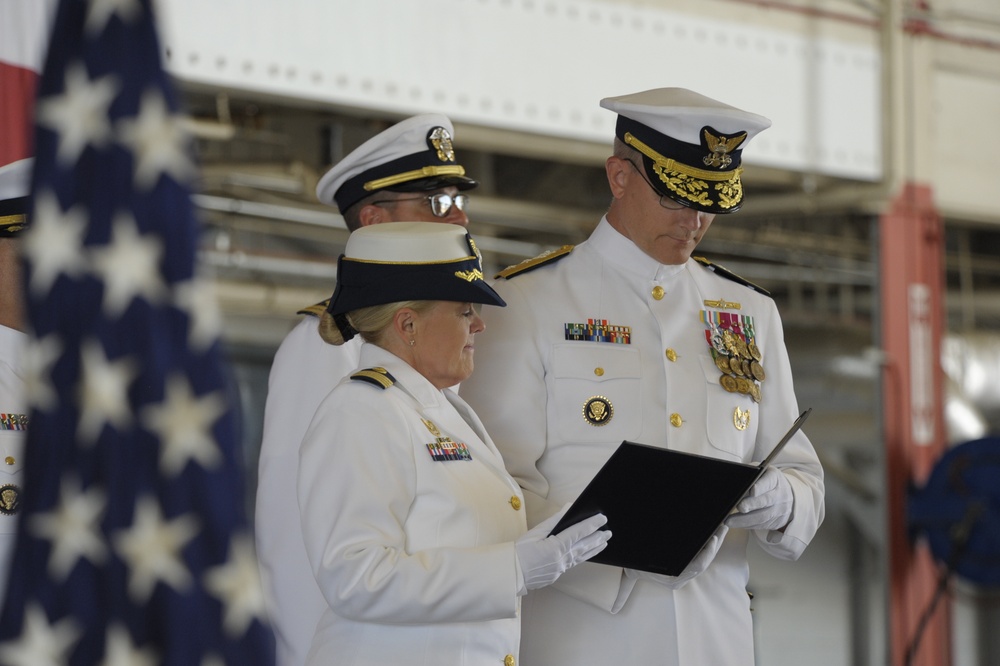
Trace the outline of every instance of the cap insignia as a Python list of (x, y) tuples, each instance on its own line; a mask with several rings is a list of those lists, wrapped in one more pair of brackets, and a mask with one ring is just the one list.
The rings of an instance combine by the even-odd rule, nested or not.
[(303, 315), (308, 315), (316, 317), (320, 317), (328, 309), (330, 302), (330, 298), (323, 301), (301, 309), (296, 312), (296, 314)]
[(470, 283), (476, 280), (484, 280), (484, 276), (481, 270), (477, 269), (474, 269), (470, 271), (456, 271), (454, 275)]
[(705, 143), (710, 151), (703, 159), (703, 163), (707, 166), (724, 169), (729, 167), (733, 160), (729, 154), (737, 149), (747, 138), (747, 131), (731, 137), (713, 134), (707, 126), (703, 131)]
[(467, 240), (470, 248), (472, 252), (475, 256), (480, 266), (482, 266), (482, 257), (481, 253), (471, 235), (467, 234)]
[(455, 162), (456, 158), (450, 133), (443, 127), (438, 126), (432, 129), (428, 135), (428, 143), (436, 150), (438, 159), (444, 162)]
[[(743, 169), (739, 167), (728, 171), (712, 171), (695, 168), (661, 154), (637, 138), (630, 132), (626, 132), (623, 141), (651, 159), (653, 171), (666, 188), (683, 199), (707, 208), (717, 205), (722, 209), (728, 210), (739, 205), (743, 197), (741, 177)], [(709, 195), (710, 188), (718, 193), (719, 201), (715, 202)], [(743, 136), (727, 140), (738, 145), (747, 137)], [(725, 157), (732, 161), (727, 147)]]

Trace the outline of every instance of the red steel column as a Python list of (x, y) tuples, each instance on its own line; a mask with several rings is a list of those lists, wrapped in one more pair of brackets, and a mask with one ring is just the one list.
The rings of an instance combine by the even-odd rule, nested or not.
[(881, 342), (887, 361), (883, 371), (883, 412), (888, 500), (890, 583), (889, 607), (891, 666), (949, 666), (951, 662), (950, 607), (943, 601), (924, 628), (918, 649), (907, 659), (907, 653), (916, 635), (921, 617), (931, 602), (939, 573), (924, 542), (913, 543), (907, 531), (906, 491), (911, 483), (923, 484), (944, 448), (946, 436), (943, 417), (943, 372), (940, 361), (944, 317), (943, 224), (934, 206), (930, 188), (907, 183), (880, 220)]

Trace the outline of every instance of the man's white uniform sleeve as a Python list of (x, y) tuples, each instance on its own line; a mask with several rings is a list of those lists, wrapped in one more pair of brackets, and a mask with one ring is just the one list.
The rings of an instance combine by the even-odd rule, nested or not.
[(360, 342), (354, 340), (340, 347), (326, 344), (318, 333), (318, 317), (307, 316), (287, 335), (275, 355), (269, 377), (258, 471), (255, 519), (257, 553), (271, 621), (277, 640), (278, 666), (300, 666), (304, 664), (317, 622), (328, 607), (311, 573), (303, 541), (297, 495), (297, 475), (300, 445), (317, 407), (334, 386), (357, 366)]

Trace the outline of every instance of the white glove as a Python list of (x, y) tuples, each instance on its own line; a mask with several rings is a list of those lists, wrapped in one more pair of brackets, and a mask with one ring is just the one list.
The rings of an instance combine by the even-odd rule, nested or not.
[(522, 535), (515, 543), (516, 554), (524, 580), (520, 594), (549, 585), (557, 580), (561, 574), (576, 565), (589, 559), (603, 550), (611, 536), (610, 530), (598, 531), (607, 521), (606, 515), (598, 514), (575, 524), (552, 536), (547, 536), (567, 509), (568, 505), (564, 509)]
[(743, 499), (737, 504), (736, 511), (726, 518), (725, 524), (732, 528), (752, 529), (781, 530), (791, 521), (794, 499), (791, 484), (782, 472), (773, 466), (769, 466)]
[(663, 574), (657, 574), (641, 570), (625, 569), (626, 577), (642, 580), (648, 580), (676, 590), (681, 588), (698, 575), (705, 571), (713, 561), (719, 550), (728, 531), (729, 527), (725, 525), (721, 525), (698, 554), (678, 576), (671, 576)]

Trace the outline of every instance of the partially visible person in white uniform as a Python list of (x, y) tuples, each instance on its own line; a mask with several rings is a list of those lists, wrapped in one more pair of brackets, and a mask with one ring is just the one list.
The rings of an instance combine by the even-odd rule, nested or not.
[[(255, 526), (257, 553), (271, 621), (276, 635), (277, 666), (302, 666), (317, 622), (327, 605), (310, 574), (302, 539), (295, 488), (300, 443), (319, 402), (357, 364), (361, 345), (358, 339), (337, 348), (324, 343), (318, 332), (319, 315), (325, 310), (326, 301), (299, 312), (305, 316), (284, 339), (272, 362), (266, 399), (256, 499)], [(350, 231), (384, 222), (410, 220), (468, 226), (465, 192), (477, 186), (457, 161), (452, 141), (453, 127), (447, 116), (426, 113), (403, 120), (363, 143), (330, 169), (317, 184), (317, 197), (321, 202), (338, 207)]]
[(352, 233), (338, 264), (338, 284), (320, 325), (323, 339), (335, 346), (357, 337), (363, 338), (359, 367), (323, 399), (302, 442), (298, 477), (298, 497), (308, 561), (329, 606), (318, 624), (306, 662), (308, 666), (458, 666), (517, 665), (520, 639), (520, 598), (529, 591), (550, 584), (566, 571), (603, 550), (611, 533), (600, 529), (607, 519), (600, 513), (549, 536), (561, 513), (527, 532), (522, 493), (475, 413), (452, 388), (472, 375), (476, 340), (485, 331), (478, 304), (492, 307), (505, 305), (483, 278), (480, 255), (467, 231), (459, 227), (421, 222), (400, 222), (366, 227)]
[[(753, 137), (770, 126), (770, 120), (682, 88), (664, 88), (604, 99), (600, 105), (618, 114), (613, 153), (605, 162), (612, 203), (586, 242), (506, 269), (493, 286), (509, 306), (483, 312), (490, 331), (477, 349), (477, 373), (461, 386), (461, 395), (476, 409), (525, 494), (531, 526), (576, 497), (623, 440), (742, 463), (762, 461), (799, 415), (778, 309), (766, 293), (717, 266), (691, 257), (717, 215), (735, 213), (744, 201), (742, 153)], [(580, 565), (550, 587), (530, 593), (524, 603), (523, 661), (528, 665), (571, 666), (586, 663), (652, 666), (753, 666), (754, 652), (746, 550), (751, 537), (767, 554), (790, 561), (800, 557), (824, 518), (824, 473), (809, 438), (801, 431), (794, 436), (709, 543), (681, 575), (674, 577), (591, 563)], [(650, 528), (669, 534), (676, 526), (649, 521)]]
[(24, 447), (28, 422), (22, 361), (26, 345), (25, 320), (19, 234), (27, 225), (31, 167), (34, 159), (28, 158), (0, 167), (0, 610), (4, 602), (16, 538), (22, 488)]

